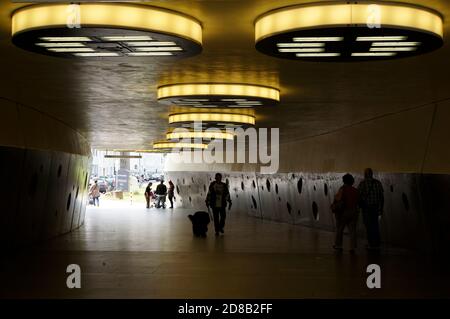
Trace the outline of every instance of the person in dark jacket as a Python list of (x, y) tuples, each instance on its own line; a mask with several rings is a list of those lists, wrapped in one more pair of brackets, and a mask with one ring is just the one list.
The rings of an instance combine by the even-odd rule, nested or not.
[(384, 204), (384, 190), (381, 182), (373, 177), (373, 170), (370, 168), (366, 168), (364, 172), (364, 180), (360, 183), (358, 187), (360, 202), (360, 206), (362, 210), (362, 214), (367, 233), (368, 244), (367, 248), (370, 250), (377, 250), (380, 248), (381, 240), (379, 225), (379, 217), (383, 214)]
[(170, 180), (169, 182), (168, 197), (169, 200), (171, 205), (170, 208), (174, 208), (173, 207), (174, 191), (175, 187), (172, 181)]
[(335, 243), (333, 247), (335, 250), (343, 250), (343, 235), (345, 227), (348, 228), (350, 239), (350, 252), (354, 252), (357, 246), (357, 238), (356, 229), (358, 217), (358, 190), (353, 186), (354, 182), (354, 177), (350, 174), (346, 174), (342, 177), (344, 185), (339, 190), (335, 197), (332, 209), (336, 220), (336, 232)]
[(165, 184), (164, 186), (164, 182), (162, 179), (161, 182), (157, 187), (155, 193), (157, 197), (156, 202), (156, 208), (160, 208), (162, 204), (163, 209), (164, 207), (165, 209), (165, 204), (167, 192), (167, 188)]
[(215, 181), (210, 184), (209, 189), (206, 200), (206, 206), (211, 208), (213, 212), (214, 224), (216, 237), (219, 233), (224, 233), (226, 214), (227, 202), (229, 211), (232, 204), (229, 191), (227, 184), (222, 182), (222, 176), (219, 172), (215, 176)]

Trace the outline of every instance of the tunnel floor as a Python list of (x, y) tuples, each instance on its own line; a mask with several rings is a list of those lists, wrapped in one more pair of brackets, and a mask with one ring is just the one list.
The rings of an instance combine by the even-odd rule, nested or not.
[[(231, 212), (228, 218), (224, 236), (215, 237), (211, 224), (207, 239), (193, 238), (190, 221), (186, 217), (193, 210), (179, 209), (144, 209), (142, 205), (111, 201), (102, 201), (102, 207), (88, 207), (85, 225), (72, 233), (59, 237), (48, 242), (4, 257), (1, 263), (1, 298), (418, 298), (450, 297), (448, 262), (432, 259), (395, 249), (385, 250), (375, 255), (367, 253), (364, 248), (359, 248), (356, 254), (352, 255), (345, 251), (340, 256), (331, 249), (334, 233), (304, 227), (260, 220)], [(82, 289), (68, 289), (66, 285), (66, 267), (70, 264), (77, 264), (81, 267)], [(368, 289), (366, 283), (366, 266), (374, 263), (381, 265), (381, 289)], [(361, 241), (359, 247), (365, 247)]]

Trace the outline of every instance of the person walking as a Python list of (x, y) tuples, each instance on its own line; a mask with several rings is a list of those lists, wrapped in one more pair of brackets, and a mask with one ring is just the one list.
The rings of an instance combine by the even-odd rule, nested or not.
[(146, 208), (150, 208), (151, 201), (152, 195), (153, 197), (152, 188), (152, 184), (153, 183), (149, 182), (145, 190), (145, 193), (144, 193), (146, 201)]
[[(96, 179), (94, 183), (91, 187), (89, 191), (89, 195), (92, 196), (93, 200), (93, 202), (94, 206), (99, 206), (100, 188)], [(96, 204), (97, 202), (97, 205)]]
[(368, 244), (367, 248), (370, 250), (379, 250), (381, 243), (381, 239), (379, 227), (379, 216), (383, 215), (384, 201), (384, 191), (381, 182), (373, 177), (373, 170), (370, 168), (366, 168), (364, 172), (364, 180), (358, 185), (359, 197), (359, 204), (362, 210), (363, 219), (367, 233)]
[(231, 208), (232, 202), (230, 196), (229, 190), (227, 184), (222, 182), (222, 176), (220, 173), (216, 173), (215, 177), (215, 181), (210, 184), (206, 200), (206, 205), (208, 208), (211, 207), (213, 214), (214, 223), (215, 231), (216, 236), (218, 236), (220, 231), (223, 235), (225, 226), (226, 214), (226, 208), (228, 202), (228, 210), (232, 209)]
[(335, 216), (336, 222), (336, 232), (335, 243), (332, 247), (337, 250), (342, 251), (343, 247), (343, 234), (346, 227), (348, 228), (350, 239), (350, 252), (354, 253), (357, 246), (357, 238), (356, 229), (358, 217), (358, 190), (353, 185), (355, 180), (351, 174), (345, 174), (342, 179), (344, 185), (339, 190), (335, 197), (332, 207), (332, 210)]
[(157, 187), (155, 192), (157, 197), (156, 202), (156, 208), (160, 208), (162, 203), (162, 207), (165, 208), (165, 203), (167, 192), (167, 188), (165, 184), (164, 186), (164, 182), (162, 179), (160, 183)]
[(175, 187), (172, 181), (170, 180), (169, 180), (168, 197), (169, 200), (171, 205), (170, 208), (173, 209), (173, 207), (174, 191)]

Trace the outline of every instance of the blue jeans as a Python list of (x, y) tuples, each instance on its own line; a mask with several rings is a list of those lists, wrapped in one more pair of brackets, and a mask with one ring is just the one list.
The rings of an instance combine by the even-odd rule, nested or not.
[[(99, 205), (99, 197), (93, 197), (93, 202), (94, 206), (100, 206)], [(97, 205), (96, 204), (97, 201)]]
[(379, 227), (379, 208), (367, 207), (362, 210), (363, 220), (366, 228), (367, 234), (368, 243), (370, 247), (375, 247), (375, 248), (379, 247), (381, 243), (381, 239)]

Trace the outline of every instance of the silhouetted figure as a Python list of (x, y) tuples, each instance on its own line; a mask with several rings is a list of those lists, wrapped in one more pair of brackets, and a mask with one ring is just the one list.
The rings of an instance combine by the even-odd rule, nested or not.
[(174, 191), (175, 187), (172, 181), (170, 180), (169, 182), (168, 197), (171, 205), (170, 208), (174, 208), (173, 207)]
[(145, 190), (145, 193), (144, 193), (146, 201), (146, 207), (149, 208), (150, 208), (151, 200), (153, 196), (153, 193), (151, 188), (153, 183), (149, 182)]
[(368, 249), (380, 249), (381, 240), (379, 226), (379, 216), (381, 216), (383, 212), (384, 202), (384, 191), (381, 182), (378, 180), (373, 178), (373, 172), (371, 168), (367, 168), (364, 172), (364, 180), (358, 185), (359, 197), (359, 204), (362, 210), (363, 220), (367, 231)]
[(165, 203), (167, 191), (167, 187), (164, 185), (164, 181), (162, 179), (160, 183), (157, 187), (155, 192), (157, 197), (156, 202), (156, 208), (160, 208), (162, 203), (162, 207), (165, 208)]
[(207, 227), (210, 222), (210, 218), (208, 213), (206, 212), (198, 211), (200, 212), (197, 212), (193, 215), (188, 215), (188, 217), (191, 221), (193, 226), (193, 232), (194, 236), (199, 237), (206, 237), (207, 231), (208, 231), (208, 227)]
[[(93, 205), (99, 207), (99, 206), (100, 188), (96, 179), (94, 183), (91, 187), (89, 191), (89, 195), (92, 196), (93, 201)], [(97, 202), (97, 206), (96, 204)]]
[(214, 221), (215, 231), (217, 237), (219, 232), (224, 233), (224, 229), (226, 216), (227, 201), (229, 206), (228, 209), (230, 210), (232, 204), (228, 187), (228, 185), (222, 182), (222, 176), (219, 172), (215, 176), (215, 181), (210, 184), (209, 189), (206, 200), (206, 206), (212, 208)]
[(348, 228), (350, 239), (350, 251), (353, 253), (357, 246), (357, 242), (356, 229), (358, 217), (358, 190), (353, 187), (354, 181), (354, 177), (349, 174), (345, 174), (342, 179), (344, 184), (339, 190), (335, 197), (332, 207), (332, 210), (335, 215), (336, 223), (336, 236), (333, 248), (337, 250), (343, 250), (343, 234), (346, 226)]

